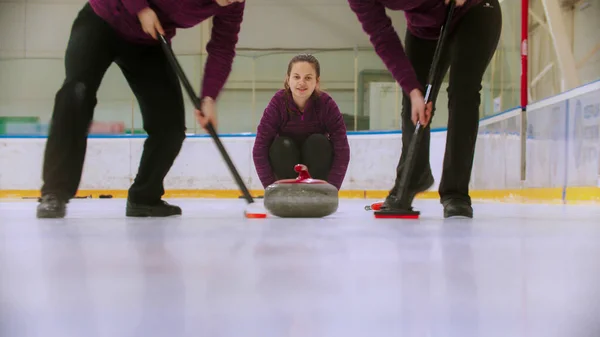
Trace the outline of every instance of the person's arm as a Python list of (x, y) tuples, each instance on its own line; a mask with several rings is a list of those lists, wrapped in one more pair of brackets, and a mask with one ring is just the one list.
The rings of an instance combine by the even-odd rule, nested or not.
[(122, 1), (123, 5), (128, 12), (133, 15), (137, 15), (142, 9), (149, 7), (149, 4), (147, 0), (124, 0)]
[(348, 140), (346, 127), (342, 115), (336, 102), (331, 98), (327, 98), (326, 105), (325, 120), (326, 128), (329, 134), (333, 149), (333, 159), (331, 169), (327, 179), (329, 183), (335, 186), (338, 190), (340, 189), (346, 174), (350, 158), (350, 149)]
[(253, 159), (257, 174), (264, 188), (268, 187), (277, 180), (275, 176), (269, 160), (269, 150), (272, 143), (278, 132), (280, 121), (279, 113), (280, 101), (279, 96), (277, 93), (271, 100), (265, 110), (257, 128), (257, 132), (253, 148)]
[(392, 24), (391, 20), (385, 12), (385, 7), (377, 0), (348, 0), (351, 9), (356, 15), (364, 30), (367, 34), (376, 52), (406, 94), (409, 95), (413, 89), (424, 90), (418, 81), (412, 65), (406, 55), (400, 39)]
[(211, 38), (206, 47), (208, 55), (205, 67), (201, 93), (201, 98), (210, 97), (215, 100), (224, 86), (232, 68), (232, 64), (236, 53), (235, 49), (238, 41), (238, 36), (243, 18), (245, 2), (238, 2), (222, 8), (222, 13), (213, 16), (213, 24)]

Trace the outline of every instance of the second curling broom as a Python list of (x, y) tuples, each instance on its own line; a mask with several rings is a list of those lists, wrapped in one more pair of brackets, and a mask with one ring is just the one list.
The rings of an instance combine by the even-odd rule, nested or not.
[[(409, 181), (412, 177), (413, 168), (414, 169), (418, 146), (423, 134), (424, 128), (418, 121), (417, 123), (407, 150), (405, 168), (401, 173), (396, 195), (400, 206), (399, 208), (383, 208), (374, 212), (375, 218), (389, 218), (412, 219), (418, 219), (421, 213), (412, 209), (411, 200), (409, 200), (408, 187)], [(445, 46), (450, 25), (453, 15), (455, 7), (455, 1), (451, 1), (448, 10), (445, 22), (441, 29), (441, 33), (436, 46), (432, 64), (429, 71), (427, 85), (425, 91), (425, 107), (432, 99), (432, 93), (433, 89), (437, 83), (433, 83), (436, 77), (442, 51)], [(439, 77), (440, 81), (443, 78)]]
[[(254, 200), (225, 148), (212, 124), (208, 123), (206, 129), (215, 142), (221, 155), (225, 161), (229, 169), (248, 204), (248, 206), (244, 213), (247, 218), (265, 218), (267, 214), (263, 209), (255, 204)], [(201, 111), (201, 102), (199, 98), (195, 93), (191, 85), (179, 63), (171, 47), (166, 39), (163, 35), (159, 34), (159, 38), (163, 49), (170, 63), (184, 87), (195, 108)]]

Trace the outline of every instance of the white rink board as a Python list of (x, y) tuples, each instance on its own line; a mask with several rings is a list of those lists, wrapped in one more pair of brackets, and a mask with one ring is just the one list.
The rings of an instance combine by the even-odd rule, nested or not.
[[(532, 105), (528, 109), (527, 176), (524, 187), (597, 186), (600, 173), (600, 80)], [(513, 189), (521, 187), (520, 174), (520, 108), (481, 121), (470, 190), (490, 190)], [(388, 190), (392, 185), (401, 148), (401, 134), (397, 132), (368, 132), (349, 135), (352, 158), (341, 190)], [(87, 155), (80, 189), (93, 190), (126, 190), (135, 176), (145, 137), (93, 137), (89, 139)], [(166, 180), (166, 189), (221, 190), (237, 190), (237, 186), (211, 138), (204, 136), (189, 136), (184, 143), (182, 150)], [(0, 137), (0, 190), (38, 190), (41, 185), (41, 172), (45, 138)], [(254, 135), (223, 136), (222, 140), (249, 189), (262, 189), (251, 158)], [(431, 164), (436, 183), (430, 190), (436, 190), (440, 179), (446, 138), (446, 130), (432, 132), (431, 147)]]

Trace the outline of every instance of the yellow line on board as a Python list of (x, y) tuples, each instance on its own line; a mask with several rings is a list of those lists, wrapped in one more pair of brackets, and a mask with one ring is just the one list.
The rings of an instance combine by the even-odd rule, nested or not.
[[(528, 203), (532, 202), (561, 203), (563, 192), (562, 188), (527, 188), (525, 189), (495, 190), (479, 190), (469, 191), (473, 200), (485, 200)], [(242, 194), (237, 190), (167, 190), (164, 198), (239, 198)], [(600, 202), (600, 187), (569, 187), (566, 191), (566, 202)], [(387, 190), (341, 190), (338, 196), (343, 199), (384, 199), (388, 192)], [(104, 195), (113, 198), (127, 198), (127, 190), (81, 190), (77, 192), (77, 197), (99, 198)], [(0, 190), (0, 199), (35, 199), (41, 194), (38, 190)], [(416, 196), (420, 199), (439, 199), (438, 191), (428, 191)], [(251, 190), (250, 193), (255, 197), (264, 195), (264, 190)]]

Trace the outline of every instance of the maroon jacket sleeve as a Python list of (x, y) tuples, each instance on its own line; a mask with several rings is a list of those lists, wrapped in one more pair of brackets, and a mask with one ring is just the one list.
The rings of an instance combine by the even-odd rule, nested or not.
[(137, 13), (143, 9), (147, 7), (149, 7), (148, 1), (146, 0), (122, 0), (123, 5), (130, 14), (138, 16), (137, 15)]
[(245, 2), (242, 2), (223, 7), (221, 12), (213, 16), (213, 24), (211, 38), (206, 47), (208, 55), (205, 67), (201, 93), (201, 97), (210, 97), (216, 100), (230, 74), (232, 68), (232, 64), (236, 53), (235, 49), (238, 41), (238, 36), (243, 18)]
[(325, 103), (325, 113), (324, 117), (325, 125), (333, 147), (333, 160), (331, 169), (327, 181), (339, 190), (340, 189), (346, 174), (350, 158), (350, 151), (346, 127), (341, 113), (337, 104), (331, 97), (327, 97)]
[(282, 98), (281, 92), (274, 95), (265, 110), (257, 128), (257, 132), (253, 149), (253, 159), (257, 174), (264, 188), (267, 187), (276, 181), (276, 178), (270, 164), (269, 157), (269, 152), (270, 146), (277, 135), (280, 125), (280, 110), (282, 103), (281, 96)]
[(368, 35), (373, 46), (376, 52), (388, 69), (407, 95), (414, 89), (417, 88), (423, 91), (422, 87), (418, 81), (412, 65), (406, 55), (400, 39), (392, 24), (391, 20), (385, 11), (385, 7), (377, 0), (348, 0), (351, 9), (356, 15), (364, 30)]

